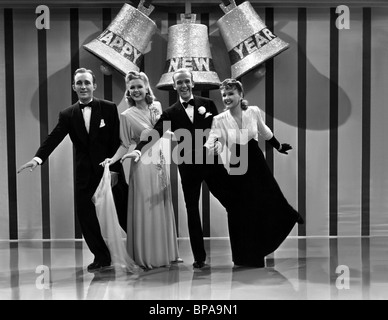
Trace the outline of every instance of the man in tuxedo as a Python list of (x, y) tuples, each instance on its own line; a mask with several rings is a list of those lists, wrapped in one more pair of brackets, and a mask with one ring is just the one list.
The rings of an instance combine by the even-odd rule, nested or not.
[[(75, 148), (75, 196), (76, 212), (83, 236), (89, 248), (94, 255), (94, 260), (88, 267), (88, 271), (93, 272), (111, 265), (111, 258), (109, 250), (102, 236), (92, 197), (102, 177), (104, 168), (99, 164), (107, 158), (112, 157), (120, 144), (119, 131), (119, 122), (117, 106), (112, 102), (95, 98), (93, 94), (97, 87), (95, 76), (92, 71), (84, 68), (79, 68), (74, 73), (72, 89), (77, 93), (79, 101), (59, 113), (58, 123), (39, 148), (34, 158), (20, 167), (18, 173), (27, 168), (31, 171), (44, 162), (65, 137), (68, 133)], [(126, 231), (126, 191), (127, 185), (121, 164), (117, 163), (111, 167), (111, 171), (117, 172), (111, 176), (116, 183), (112, 190), (115, 198), (119, 221), (122, 228)]]
[[(164, 111), (155, 126), (152, 135), (143, 138), (133, 151), (122, 158), (133, 158), (135, 162), (139, 160), (141, 156), (152, 144), (153, 136), (156, 132), (156, 139), (160, 137), (169, 129), (174, 132), (179, 144), (184, 145), (177, 157), (178, 164), (187, 212), (190, 241), (194, 259), (193, 268), (200, 269), (208, 266), (206, 262), (206, 252), (204, 246), (203, 233), (199, 210), (199, 201), (202, 182), (205, 181), (210, 191), (230, 213), (234, 204), (230, 187), (227, 182), (227, 172), (221, 161), (213, 154), (218, 154), (220, 150), (213, 150), (212, 154), (204, 146), (212, 124), (213, 117), (219, 113), (213, 101), (207, 98), (193, 95), (194, 82), (192, 72), (188, 69), (179, 69), (173, 75), (173, 86), (179, 96), (179, 100)], [(215, 149), (221, 149), (220, 143), (215, 143)]]

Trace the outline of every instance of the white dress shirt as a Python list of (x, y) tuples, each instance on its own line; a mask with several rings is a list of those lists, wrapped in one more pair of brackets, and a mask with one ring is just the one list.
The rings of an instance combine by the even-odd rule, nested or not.
[[(90, 106), (87, 106), (82, 109), (85, 125), (85, 127), (88, 133), (89, 133), (90, 123), (91, 113), (92, 111)], [(91, 99), (90, 101), (85, 104), (87, 104), (91, 102), (93, 100)], [(80, 102), (78, 102), (81, 104), (84, 104)]]
[[(192, 123), (194, 120), (194, 106), (189, 104), (185, 110), (188, 116)], [(184, 100), (180, 97), (180, 101), (183, 106), (183, 104)], [(194, 98), (192, 95), (189, 100)]]

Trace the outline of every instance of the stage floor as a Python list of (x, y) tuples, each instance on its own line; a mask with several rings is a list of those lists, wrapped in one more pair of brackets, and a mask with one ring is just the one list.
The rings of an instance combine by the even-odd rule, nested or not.
[(193, 261), (188, 239), (179, 239), (180, 254), (184, 262), (168, 267), (151, 270), (138, 275), (128, 274), (119, 268), (105, 272), (93, 273), (87, 272), (86, 267), (92, 260), (92, 256), (84, 241), (0, 241), (0, 300), (172, 300), (337, 300), (388, 300), (388, 237), (305, 238), (289, 237), (274, 254), (266, 258), (266, 267), (261, 269), (245, 268), (234, 268), (228, 239), (205, 239), (211, 268), (201, 271), (194, 271), (192, 267)]

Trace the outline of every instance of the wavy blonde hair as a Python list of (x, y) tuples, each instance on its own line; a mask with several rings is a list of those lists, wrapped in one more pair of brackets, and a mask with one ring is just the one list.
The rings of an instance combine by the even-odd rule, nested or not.
[(148, 105), (151, 105), (156, 98), (150, 86), (149, 80), (147, 75), (143, 72), (133, 71), (129, 71), (125, 77), (126, 89), (125, 95), (127, 103), (131, 107), (135, 105), (135, 101), (133, 100), (129, 94), (129, 91), (128, 86), (130, 81), (135, 79), (139, 79), (143, 81), (144, 82), (147, 93), (146, 92), (145, 100)]

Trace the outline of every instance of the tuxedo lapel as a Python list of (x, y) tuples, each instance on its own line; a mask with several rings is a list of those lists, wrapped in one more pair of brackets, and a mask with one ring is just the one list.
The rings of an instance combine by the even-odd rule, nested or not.
[(194, 125), (189, 118), (184, 107), (182, 105), (179, 100), (178, 101), (175, 105), (175, 109), (178, 115), (178, 118), (181, 122), (182, 120), (182, 126), (186, 128), (189, 128), (193, 126)]
[(194, 120), (194, 124), (197, 123), (201, 122), (204, 118), (204, 115), (201, 115), (198, 111), (199, 107), (203, 105), (201, 100), (197, 97), (195, 95), (194, 100), (194, 112), (193, 116)]
[(100, 100), (94, 98), (90, 122), (89, 135), (90, 141), (93, 141), (97, 136), (101, 121), (101, 109)]
[(79, 102), (77, 102), (77, 103), (73, 105), (74, 109), (74, 126), (78, 136), (85, 144), (87, 144), (88, 138), (88, 134), (85, 127), (85, 124), (82, 111), (81, 110), (79, 104)]

